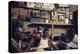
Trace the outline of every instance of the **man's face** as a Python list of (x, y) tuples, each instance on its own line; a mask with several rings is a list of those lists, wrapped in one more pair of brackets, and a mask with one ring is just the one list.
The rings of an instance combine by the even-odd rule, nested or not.
[(43, 37), (47, 38), (48, 36), (48, 31), (45, 31), (44, 36)]

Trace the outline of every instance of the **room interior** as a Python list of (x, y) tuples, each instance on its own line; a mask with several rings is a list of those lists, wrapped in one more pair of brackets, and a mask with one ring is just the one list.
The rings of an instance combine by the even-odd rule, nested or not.
[[(67, 4), (61, 4), (51, 3), (47, 3), (31, 2), (25, 2), (17, 1), (19, 2), (15, 1), (13, 1), (9, 3), (10, 9), (9, 8), (10, 12), (9, 13), (10, 17), (9, 17), (11, 20), (11, 35), (10, 35), (12, 39), (12, 36), (17, 32), (16, 29), (17, 31), (20, 26), (22, 29), (22, 31), (21, 32), (25, 34), (21, 36), (23, 36), (27, 38), (28, 36), (29, 38), (30, 33), (31, 35), (34, 30), (40, 31), (41, 30), (41, 33), (39, 34), (43, 35), (43, 31), (46, 27), (48, 29), (48, 33), (50, 38), (54, 41), (55, 40), (60, 40), (65, 44), (70, 43), (74, 38), (75, 34), (79, 35), (78, 34), (77, 32), (78, 32), (77, 28), (78, 24), (77, 19), (78, 13), (74, 13), (78, 11), (78, 7), (77, 5)], [(65, 49), (64, 49), (64, 45), (63, 47), (62, 45), (63, 48), (60, 48), (61, 50), (69, 49), (77, 49), (77, 47), (71, 47), (71, 48), (66, 46)], [(51, 50), (55, 50), (52, 46)], [(42, 29), (38, 29), (39, 28), (40, 28)], [(68, 39), (65, 38), (67, 37)], [(58, 48), (57, 50), (59, 50)], [(78, 45), (78, 42), (77, 43)]]

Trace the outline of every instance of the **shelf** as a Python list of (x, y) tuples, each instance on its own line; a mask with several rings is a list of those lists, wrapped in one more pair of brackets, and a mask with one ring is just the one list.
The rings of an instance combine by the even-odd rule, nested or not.
[(32, 22), (27, 26), (30, 27), (37, 27), (42, 26), (43, 27), (47, 27), (51, 28), (52, 26), (57, 27), (65, 28), (68, 27), (72, 27), (74, 25), (72, 24), (58, 24), (60, 23), (57, 24), (53, 23), (49, 23), (37, 22)]
[[(14, 6), (17, 8), (22, 8), (27, 9), (38, 10), (42, 11), (51, 12), (52, 10), (40, 8), (34, 8), (36, 7), (32, 8), (23, 6)], [(13, 6), (12, 5), (12, 7), (13, 7)]]

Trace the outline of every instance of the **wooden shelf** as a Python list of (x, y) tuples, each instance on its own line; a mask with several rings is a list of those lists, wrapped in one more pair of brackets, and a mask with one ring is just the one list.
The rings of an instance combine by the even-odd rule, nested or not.
[[(32, 8), (23, 6), (14, 6), (17, 8), (22, 8), (27, 9), (38, 10), (42, 11), (51, 12), (52, 10), (40, 8), (34, 8), (36, 7)], [(12, 7), (13, 7), (13, 6), (12, 5)]]
[(52, 26), (57, 27), (63, 27), (61, 28), (71, 27), (74, 25), (72, 24), (61, 24), (57, 23), (59, 24), (53, 23), (49, 23), (37, 22), (32, 22), (27, 26), (32, 27), (37, 27), (42, 26), (43, 27), (47, 27), (51, 28)]

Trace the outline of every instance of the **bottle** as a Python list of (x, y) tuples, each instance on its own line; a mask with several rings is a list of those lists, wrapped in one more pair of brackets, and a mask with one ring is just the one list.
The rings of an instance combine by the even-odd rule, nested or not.
[(68, 18), (66, 18), (65, 21), (66, 24), (70, 23), (69, 22)]

